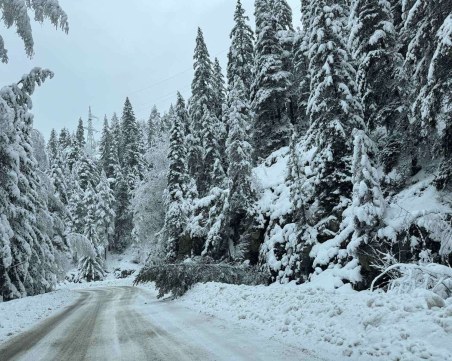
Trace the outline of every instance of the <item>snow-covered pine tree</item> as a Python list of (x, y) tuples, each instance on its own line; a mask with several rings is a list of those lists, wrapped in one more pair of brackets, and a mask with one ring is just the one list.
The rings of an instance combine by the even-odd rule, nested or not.
[(129, 189), (131, 190), (135, 189), (137, 183), (143, 179), (144, 174), (143, 159), (144, 153), (141, 145), (143, 138), (131, 104), (129, 98), (126, 98), (121, 123), (121, 147), (123, 154), (122, 166), (124, 175), (126, 177), (129, 184)]
[(301, 136), (305, 133), (309, 126), (309, 120), (307, 114), (307, 105), (310, 93), (310, 79), (308, 70), (309, 60), (308, 53), (309, 49), (311, 21), (313, 17), (311, 2), (310, 0), (302, 0), (301, 5), (301, 13), (302, 27), (296, 31), (294, 35), (293, 56), (293, 81), (291, 93), (293, 112), (293, 122), (295, 131)]
[(165, 238), (165, 255), (168, 259), (173, 260), (177, 257), (180, 242), (180, 238), (185, 226), (187, 214), (187, 192), (188, 172), (186, 159), (187, 155), (186, 150), (186, 138), (185, 131), (188, 118), (184, 99), (178, 91), (177, 98), (176, 111), (170, 137), (170, 149), (168, 157), (169, 161), (168, 182), (166, 192), (167, 196), (166, 203), (166, 212), (163, 235)]
[(111, 119), (111, 132), (112, 150), (113, 156), (112, 154), (112, 159), (117, 159), (119, 167), (120, 166), (122, 166), (123, 162), (122, 158), (123, 154), (121, 150), (122, 142), (122, 136), (121, 125), (116, 113), (113, 113), (113, 115)]
[[(30, 18), (28, 12), (30, 8), (34, 13), (34, 20), (42, 24), (46, 18), (56, 27), (59, 27), (67, 33), (69, 29), (67, 16), (60, 6), (57, 0), (24, 1), (18, 0), (10, 0), (8, 1), (3, 1), (1, 5), (0, 11), (2, 15), (2, 21), (7, 28), (15, 27), (17, 33), (24, 42), (25, 50), (26, 54), (31, 58), (34, 54), (34, 43)], [(0, 60), (4, 63), (8, 62), (7, 50), (5, 48), (3, 39), (0, 35)]]
[(234, 15), (234, 26), (230, 34), (231, 44), (228, 55), (227, 75), (228, 89), (231, 89), (234, 80), (237, 75), (240, 78), (247, 90), (247, 96), (249, 96), (253, 79), (254, 46), (254, 33), (250, 26), (248, 25), (249, 17), (245, 15), (245, 10), (244, 10), (240, 0), (238, 0), (237, 3)]
[(422, 119), (435, 126), (441, 142), (440, 146), (443, 159), (435, 182), (438, 189), (443, 189), (452, 183), (452, 98), (450, 89), (452, 89), (452, 14), (449, 14), (436, 34), (436, 47), (431, 61), (426, 85), (422, 88), (421, 93), (416, 103), (416, 107), (421, 114)]
[(202, 147), (202, 124), (205, 107), (211, 107), (214, 101), (214, 94), (212, 85), (213, 79), (213, 68), (209, 53), (206, 46), (202, 30), (198, 28), (195, 51), (194, 52), (194, 76), (191, 87), (192, 95), (189, 104), (189, 111), (191, 122), (191, 129), (188, 147), (189, 156), (188, 161), (190, 175), (198, 182), (199, 175), (203, 173), (203, 169), (202, 156), (203, 152)]
[(60, 132), (58, 140), (59, 146), (59, 148), (63, 151), (70, 147), (71, 145), (71, 136), (67, 128), (63, 128)]
[(102, 170), (105, 174), (107, 178), (111, 179), (115, 178), (116, 173), (119, 166), (119, 161), (117, 157), (117, 150), (113, 140), (113, 135), (111, 130), (109, 126), (107, 117), (105, 116), (103, 129), (101, 138), (99, 146), (99, 151), (100, 157), (99, 162)]
[(52, 129), (49, 140), (47, 150), (48, 155), (49, 159), (49, 163), (51, 166), (57, 157), (59, 149), (59, 146), (57, 136), (55, 129)]
[(54, 76), (50, 71), (34, 68), (30, 74), (23, 76), (20, 82), (4, 88), (0, 92), (0, 105), (1, 113), (0, 118), (2, 133), (0, 140), (1, 165), (0, 170), (0, 204), (2, 243), (0, 266), (1, 293), (5, 301), (20, 297), (46, 292), (51, 289), (55, 281), (55, 275), (52, 267), (53, 259), (53, 246), (43, 225), (40, 221), (42, 213), (48, 213), (45, 201), (40, 194), (41, 183), (37, 173), (38, 167), (32, 152), (32, 141), (31, 137), (33, 116), (28, 112), (32, 104), (30, 96), (34, 92), (36, 85), (40, 85), (48, 78)]
[(115, 201), (113, 190), (111, 189), (109, 181), (104, 171), (102, 171), (99, 183), (95, 188), (96, 194), (96, 199), (95, 220), (97, 224), (97, 233), (99, 241), (99, 244), (105, 251), (111, 242), (111, 237), (114, 232), (114, 223), (115, 215), (114, 211)]
[(247, 248), (246, 231), (250, 224), (250, 217), (255, 199), (255, 195), (252, 182), (252, 147), (250, 143), (250, 131), (252, 120), (250, 104), (248, 98), (248, 92), (239, 75), (234, 80), (228, 98), (228, 104), (227, 115), (229, 122), (229, 131), (226, 146), (226, 151), (228, 162), (228, 168), (227, 173), (229, 190), (227, 204), (226, 219), (224, 223), (226, 228), (225, 233), (227, 236), (229, 255), (234, 260), (246, 257)]
[(85, 132), (83, 120), (80, 117), (76, 131), (75, 139), (80, 150), (84, 150), (86, 145)]
[(155, 146), (156, 142), (157, 133), (161, 132), (162, 130), (162, 124), (163, 124), (161, 116), (156, 106), (154, 105), (151, 111), (150, 117), (149, 117), (147, 125), (147, 141), (148, 149), (152, 149)]
[(84, 218), (84, 224), (83, 235), (92, 245), (94, 251), (94, 255), (90, 256), (83, 255), (79, 260), (79, 272), (78, 279), (86, 279), (88, 282), (93, 281), (102, 280), (104, 276), (102, 255), (105, 245), (101, 243), (101, 240), (99, 236), (99, 227), (98, 218), (95, 216), (98, 209), (98, 195), (90, 183), (84, 193), (83, 199), (82, 201), (86, 210), (86, 214)]
[[(334, 252), (327, 249), (330, 245), (329, 241), (337, 235), (343, 216), (343, 212), (348, 205), (352, 196), (351, 166), (352, 144), (351, 140), (353, 128), (363, 129), (362, 109), (360, 99), (357, 95), (355, 80), (355, 72), (351, 64), (345, 41), (345, 1), (321, 0), (315, 2), (313, 12), (315, 16), (312, 22), (309, 55), (309, 70), (311, 81), (311, 90), (307, 110), (310, 120), (310, 127), (307, 134), (307, 148), (313, 150), (313, 155), (304, 168), (314, 170), (313, 174), (308, 174), (308, 182), (312, 184), (310, 194), (303, 195), (308, 208), (308, 226), (302, 238), (306, 245), (317, 245), (311, 255), (316, 256), (320, 253), (324, 256), (317, 266), (326, 268), (332, 263), (337, 262), (338, 251)], [(310, 269), (304, 265), (300, 266), (304, 269)]]
[(415, 146), (412, 150), (414, 154), (413, 161), (416, 165), (413, 169), (413, 174), (419, 170), (417, 163), (426, 163), (438, 158), (438, 153), (443, 151), (445, 142), (438, 142), (437, 134), (442, 132), (441, 140), (445, 134), (444, 119), (450, 119), (450, 99), (449, 92), (451, 74), (450, 65), (450, 34), (451, 0), (436, 0), (434, 7), (429, 0), (403, 0), (402, 5), (402, 21), (400, 35), (402, 42), (401, 51), (405, 57), (404, 69), (411, 84), (409, 83), (411, 112), (410, 113), (412, 132), (415, 136)]
[(225, 174), (222, 162), (222, 156), (220, 152), (220, 141), (218, 138), (218, 134), (216, 130), (221, 126), (218, 119), (210, 110), (207, 106), (204, 106), (202, 122), (201, 124), (202, 128), (202, 132), (201, 136), (203, 153), (202, 154), (202, 160), (203, 164), (202, 171), (198, 176), (198, 190), (200, 194), (204, 195), (208, 193), (211, 188), (216, 187), (224, 187), (225, 183)]
[(270, 0), (256, 0), (255, 5), (256, 29), (256, 43), (254, 65), (254, 78), (252, 88), (252, 106), (255, 116), (253, 128), (255, 159), (264, 159), (274, 151), (289, 143), (290, 133), (290, 120), (287, 107), (288, 102), (287, 91), (291, 87), (290, 73), (284, 70), (283, 57), (283, 50), (278, 36), (279, 26), (272, 12)]
[(78, 161), (74, 166), (74, 177), (77, 181), (82, 190), (85, 191), (90, 186), (95, 188), (99, 181), (99, 171), (93, 159), (89, 157), (86, 153), (83, 153)]
[(212, 87), (214, 95), (213, 100), (214, 100), (213, 109), (214, 113), (218, 119), (222, 119), (223, 107), (226, 98), (225, 91), (225, 82), (224, 77), (221, 66), (217, 57), (214, 60), (212, 82)]
[(133, 215), (130, 206), (131, 202), (130, 195), (131, 194), (128, 181), (128, 177), (121, 172), (118, 172), (115, 184), (114, 192), (115, 204), (114, 213), (115, 211), (115, 231), (114, 231), (112, 248), (117, 251), (123, 251), (131, 242), (133, 226)]
[(397, 52), (396, 32), (390, 3), (386, 0), (353, 0), (350, 17), (351, 27), (349, 42), (353, 56), (357, 64), (357, 83), (358, 91), (362, 100), (364, 118), (370, 131), (379, 141), (380, 157), (387, 173), (397, 164), (402, 145), (412, 135), (407, 132), (408, 124), (406, 104), (404, 99), (408, 97), (408, 93), (402, 93), (404, 84), (401, 69), (403, 61), (401, 54)]

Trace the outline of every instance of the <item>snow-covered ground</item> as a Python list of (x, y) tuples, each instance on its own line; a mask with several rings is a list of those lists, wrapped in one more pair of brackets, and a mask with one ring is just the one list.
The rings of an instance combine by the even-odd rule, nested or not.
[(4, 303), (0, 302), (0, 343), (1, 343), (13, 336), (26, 330), (38, 323), (38, 322), (55, 314), (63, 308), (74, 302), (80, 295), (68, 289), (64, 289), (49, 293), (32, 297), (28, 297)]
[[(251, 330), (257, 339), (270, 340), (275, 344), (285, 344), (290, 348), (296, 347), (306, 350), (307, 354), (316, 355), (326, 360), (372, 361), (376, 360), (413, 361), (420, 360), (443, 361), (452, 360), (452, 298), (438, 304), (432, 292), (418, 290), (409, 294), (356, 292), (345, 286), (335, 290), (327, 289), (316, 283), (306, 285), (238, 286), (215, 283), (198, 284), (183, 297), (174, 301), (148, 304), (150, 318), (159, 307), (173, 307), (182, 318), (184, 309), (200, 314), (217, 319), (219, 324), (224, 321), (229, 328)], [(24, 331), (75, 302), (79, 296), (78, 289), (118, 286), (132, 286), (134, 278), (116, 279), (114, 270), (119, 268), (123, 270), (136, 269), (140, 267), (128, 261), (128, 257), (117, 256), (110, 258), (108, 264), (109, 272), (105, 281), (79, 284), (65, 283), (59, 286), (56, 292), (0, 304), (0, 343)], [(147, 297), (154, 298), (156, 294), (151, 283), (139, 288), (148, 288)]]
[(290, 345), (297, 345), (315, 352), (326, 359), (341, 360), (355, 360), (414, 361), (419, 360), (442, 361), (452, 360), (452, 298), (447, 299), (445, 307), (438, 308), (428, 304), (431, 294), (426, 291), (403, 295), (363, 292), (355, 292), (345, 287), (334, 291), (312, 286), (279, 285), (265, 286), (239, 286), (209, 283), (196, 286), (181, 299), (176, 302), (191, 309), (217, 317), (244, 327), (255, 329), (271, 338), (276, 338)]

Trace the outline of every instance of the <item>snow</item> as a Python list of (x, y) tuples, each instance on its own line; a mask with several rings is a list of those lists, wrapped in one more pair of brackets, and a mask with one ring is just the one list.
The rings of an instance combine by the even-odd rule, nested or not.
[(447, 361), (452, 359), (452, 298), (446, 299), (444, 308), (428, 307), (431, 292), (425, 291), (398, 295), (379, 292), (356, 292), (346, 285), (336, 290), (326, 289), (328, 285), (322, 282), (316, 282), (300, 286), (275, 284), (268, 287), (262, 286), (237, 286), (212, 283), (197, 285), (177, 303), (192, 309), (265, 334), (270, 338), (311, 350), (315, 348), (316, 353), (328, 360), (385, 360), (414, 361), (418, 360)]
[(288, 173), (289, 147), (285, 147), (273, 153), (264, 163), (253, 169), (253, 173), (257, 184), (256, 188), (260, 191), (259, 201), (257, 207), (261, 213), (269, 216), (271, 220), (277, 219), (289, 213), (291, 209), (290, 190), (285, 183)]
[(0, 344), (11, 337), (28, 329), (36, 324), (40, 321), (51, 316), (72, 303), (79, 297), (78, 294), (68, 289), (64, 289), (41, 295), (19, 299), (8, 302), (0, 303)]

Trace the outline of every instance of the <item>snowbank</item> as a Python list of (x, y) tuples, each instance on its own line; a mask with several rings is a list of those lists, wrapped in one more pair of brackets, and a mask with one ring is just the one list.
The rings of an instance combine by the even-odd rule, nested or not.
[(7, 302), (0, 302), (0, 344), (11, 337), (32, 327), (40, 321), (53, 315), (65, 307), (76, 301), (79, 296), (77, 293), (67, 289), (65, 289), (41, 295), (33, 296)]
[(331, 291), (309, 285), (297, 286), (293, 285), (251, 286), (238, 286), (209, 283), (196, 286), (179, 301), (184, 306), (250, 328), (257, 329), (271, 337), (275, 337), (289, 344), (313, 350), (322, 357), (333, 360), (383, 360), (414, 361), (419, 360), (442, 361), (452, 360), (452, 298), (446, 299), (446, 306), (441, 308), (431, 307), (428, 302), (429, 295), (428, 291), (402, 295), (364, 292), (354, 292), (345, 286), (335, 291)]

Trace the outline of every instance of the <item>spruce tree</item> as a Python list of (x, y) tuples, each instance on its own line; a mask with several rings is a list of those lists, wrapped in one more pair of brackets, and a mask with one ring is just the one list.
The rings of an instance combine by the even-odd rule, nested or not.
[(237, 3), (234, 15), (234, 26), (230, 34), (231, 44), (228, 55), (227, 75), (228, 87), (230, 89), (232, 88), (235, 77), (238, 76), (243, 83), (249, 94), (253, 78), (254, 44), (254, 32), (248, 24), (249, 19), (246, 15), (240, 0), (238, 0)]
[[(315, 3), (309, 54), (309, 71), (311, 79), (311, 90), (307, 110), (310, 117), (310, 126), (307, 136), (307, 146), (315, 149), (314, 155), (307, 165), (315, 171), (314, 175), (308, 174), (309, 182), (312, 186), (310, 194), (303, 194), (311, 215), (307, 220), (308, 230), (303, 236), (308, 244), (324, 243), (338, 233), (344, 211), (351, 197), (352, 191), (350, 158), (352, 153), (351, 137), (354, 128), (360, 129), (364, 128), (361, 103), (357, 93), (355, 82), (355, 72), (351, 64), (344, 37), (345, 5), (331, 0), (322, 0)], [(330, 259), (335, 262), (336, 252), (329, 252), (329, 260), (321, 265), (327, 267)], [(310, 267), (300, 266), (306, 269)]]
[(49, 140), (47, 150), (49, 158), (49, 162), (51, 166), (57, 157), (59, 149), (58, 141), (57, 136), (55, 129), (52, 129)]
[(75, 136), (77, 144), (80, 150), (84, 150), (86, 143), (84, 128), (83, 120), (80, 117), (76, 132), (76, 136)]
[(69, 131), (65, 128), (63, 128), (60, 132), (58, 141), (60, 149), (63, 151), (69, 147), (71, 146), (71, 137)]
[(256, 43), (254, 69), (254, 79), (252, 89), (252, 106), (255, 116), (253, 128), (255, 155), (255, 159), (264, 159), (274, 151), (289, 143), (290, 133), (290, 120), (287, 105), (287, 90), (291, 87), (290, 73), (284, 70), (283, 57), (283, 52), (278, 35), (279, 27), (272, 14), (271, 5), (268, 0), (256, 0), (255, 5), (256, 29)]
[(222, 119), (223, 107), (225, 103), (225, 85), (224, 76), (218, 58), (215, 58), (214, 61), (213, 71), (212, 86), (214, 94), (214, 113), (218, 119)]
[(100, 143), (99, 148), (100, 158), (99, 160), (102, 171), (105, 172), (107, 178), (115, 178), (117, 167), (119, 166), (116, 152), (116, 148), (115, 144), (113, 140), (113, 135), (111, 130), (109, 126), (107, 117), (105, 116), (103, 129)]
[(252, 120), (250, 105), (247, 99), (247, 91), (240, 77), (238, 75), (233, 83), (233, 87), (229, 93), (228, 104), (229, 131), (226, 146), (226, 150), (228, 162), (228, 168), (227, 172), (229, 193), (228, 194), (226, 219), (225, 224), (227, 228), (225, 232), (228, 236), (228, 248), (230, 256), (234, 259), (239, 255), (237, 251), (244, 243), (244, 231), (249, 224), (251, 211), (255, 199), (255, 195), (252, 183), (252, 147), (250, 143), (250, 136), (249, 132)]
[(213, 69), (211, 59), (204, 40), (202, 30), (198, 28), (194, 58), (194, 76), (191, 87), (192, 91), (192, 95), (190, 101), (189, 111), (191, 120), (191, 135), (189, 147), (189, 157), (188, 161), (190, 174), (196, 180), (198, 176), (203, 171), (202, 158), (202, 122), (204, 114), (204, 108), (212, 106), (214, 99), (214, 94), (212, 86), (213, 78)]
[(19, 83), (6, 87), (0, 91), (0, 105), (4, 111), (1, 120), (2, 135), (0, 141), (1, 166), (0, 171), (0, 204), (2, 243), (0, 266), (1, 291), (5, 301), (20, 297), (42, 293), (50, 290), (55, 282), (55, 276), (53, 266), (53, 247), (44, 224), (39, 220), (49, 215), (46, 203), (42, 196), (40, 180), (38, 176), (38, 166), (32, 152), (32, 123), (33, 117), (28, 111), (32, 103), (30, 97), (35, 87), (54, 75), (49, 71), (36, 68), (29, 74), (24, 76)]
[(198, 190), (201, 195), (205, 195), (212, 187), (224, 187), (225, 175), (222, 163), (222, 157), (220, 151), (219, 140), (216, 134), (216, 130), (219, 126), (219, 122), (215, 115), (205, 106), (204, 108), (202, 122), (202, 141), (203, 155), (202, 159), (203, 163), (202, 173), (198, 177)]
[(170, 151), (168, 157), (169, 163), (166, 208), (164, 228), (164, 235), (166, 238), (165, 249), (167, 259), (175, 259), (178, 253), (179, 238), (181, 235), (186, 221), (187, 213), (185, 206), (187, 191), (188, 172), (187, 168), (186, 159), (187, 158), (185, 141), (186, 141), (185, 131), (188, 118), (184, 100), (180, 93), (177, 94), (176, 114), (171, 131), (170, 142)]
[(129, 185), (129, 189), (135, 189), (137, 182), (142, 180), (144, 175), (143, 162), (143, 151), (141, 148), (140, 143), (142, 139), (140, 128), (135, 116), (132, 106), (128, 98), (126, 98), (121, 121), (121, 148), (123, 153), (122, 160), (123, 175), (128, 179)]
[(147, 141), (148, 149), (152, 149), (156, 144), (156, 138), (158, 133), (162, 131), (162, 126), (163, 124), (162, 119), (159, 112), (158, 111), (156, 106), (154, 105), (151, 112), (147, 125)]
[(95, 189), (96, 193), (96, 198), (95, 221), (97, 225), (97, 232), (99, 240), (99, 245), (105, 250), (111, 242), (111, 237), (114, 232), (114, 220), (115, 216), (114, 209), (115, 202), (113, 190), (110, 188), (110, 184), (105, 172), (101, 172), (100, 181)]

